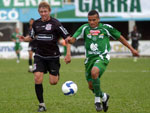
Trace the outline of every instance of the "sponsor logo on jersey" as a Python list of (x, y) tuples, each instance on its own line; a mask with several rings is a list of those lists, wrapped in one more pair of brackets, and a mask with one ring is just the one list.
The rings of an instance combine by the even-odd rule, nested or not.
[(97, 36), (100, 32), (100, 30), (90, 30), (90, 34), (92, 35), (96, 35)]
[(104, 38), (104, 34), (100, 34), (99, 37), (100, 38), (104, 39), (102, 38)]
[(88, 54), (91, 54), (94, 55), (92, 54), (96, 55), (100, 55), (102, 53), (99, 51), (88, 51)]
[(52, 24), (46, 24), (45, 30), (46, 29), (47, 30), (51, 30)]
[(87, 36), (90, 40), (92, 38), (91, 34), (88, 34)]
[(90, 49), (93, 51), (97, 51), (98, 49), (98, 44), (91, 43), (93, 44), (90, 45)]

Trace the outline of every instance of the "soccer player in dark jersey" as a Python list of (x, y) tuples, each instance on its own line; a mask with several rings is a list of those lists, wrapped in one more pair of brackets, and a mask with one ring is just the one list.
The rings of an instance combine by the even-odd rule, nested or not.
[(93, 10), (88, 13), (88, 23), (81, 26), (74, 34), (71, 38), (69, 37), (66, 39), (64, 39), (70, 43), (74, 43), (77, 39), (82, 38), (84, 39), (86, 52), (85, 68), (86, 72), (85, 72), (87, 83), (88, 81), (89, 89), (93, 91), (95, 95), (95, 106), (97, 111), (99, 112), (103, 110), (105, 111), (103, 112), (107, 112), (108, 108), (108, 104), (109, 96), (108, 94), (102, 92), (102, 90), (100, 86), (100, 81), (101, 77), (105, 71), (110, 59), (109, 53), (110, 49), (110, 45), (109, 40), (110, 42), (110, 37), (113, 37), (113, 39), (118, 40), (124, 45), (129, 48), (133, 55), (137, 56), (139, 55), (137, 51), (134, 49), (133, 49), (131, 45), (130, 46), (124, 37), (123, 37), (119, 31), (110, 25), (108, 24), (98, 23), (100, 22), (100, 18), (98, 12), (94, 10)]
[[(35, 52), (36, 48), (36, 43), (37, 45), (36, 40), (37, 39), (33, 39), (33, 40), (29, 42), (28, 48), (29, 58), (28, 60), (29, 66), (28, 72), (33, 72), (33, 63), (32, 62), (33, 52)], [(29, 35), (32, 29), (32, 27), (34, 20), (32, 17), (29, 22), (29, 29), (28, 33)]]
[[(132, 40), (132, 44), (131, 44), (133, 48), (137, 50), (138, 52), (139, 40), (141, 37), (141, 33), (137, 30), (137, 26), (136, 25), (133, 27), (133, 31), (130, 32), (128, 37)], [(133, 56), (135, 63), (137, 61), (137, 57), (135, 56)]]
[[(62, 25), (58, 20), (50, 16), (51, 10), (50, 5), (46, 2), (42, 1), (39, 5), (38, 7), (38, 11), (41, 17), (40, 19), (35, 20), (32, 26), (31, 34), (30, 35), (25, 37), (23, 36), (17, 36), (21, 39), (20, 40), (26, 41), (30, 41), (36, 38), (37, 42), (37, 47), (34, 58), (34, 65), (33, 69), (35, 84), (35, 90), (37, 98), (39, 102), (39, 105), (38, 112), (46, 111), (46, 109), (43, 97), (43, 88), (42, 84), (44, 73), (49, 72), (49, 83), (52, 85), (56, 85), (59, 79), (60, 60), (60, 53), (58, 45), (58, 41), (60, 37), (63, 37), (65, 39), (68, 37), (70, 37), (70, 34), (68, 32)], [(68, 45), (67, 43), (67, 53), (64, 59), (66, 63), (67, 64), (71, 62), (70, 47), (69, 43)]]

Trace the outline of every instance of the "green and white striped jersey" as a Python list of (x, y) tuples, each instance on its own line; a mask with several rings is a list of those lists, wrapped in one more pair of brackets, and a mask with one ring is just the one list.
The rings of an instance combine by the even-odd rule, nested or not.
[(92, 28), (88, 25), (90, 24), (85, 24), (80, 27), (74, 34), (73, 37), (77, 39), (84, 38), (85, 47), (86, 53), (85, 53), (87, 58), (96, 57), (98, 56), (102, 58), (102, 60), (105, 56), (108, 60), (110, 58), (107, 58), (107, 54), (110, 50), (111, 49), (110, 45), (109, 41), (110, 43), (110, 37), (114, 38), (116, 40), (120, 38), (121, 33), (110, 25), (109, 24), (105, 24), (99, 23), (99, 26), (96, 28)]

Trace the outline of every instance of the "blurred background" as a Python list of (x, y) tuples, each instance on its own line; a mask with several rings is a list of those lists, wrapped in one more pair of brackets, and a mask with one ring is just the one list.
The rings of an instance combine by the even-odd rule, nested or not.
[[(100, 22), (110, 24), (114, 27), (118, 29), (127, 40), (131, 43), (131, 42), (128, 38), (128, 34), (133, 30), (133, 26), (136, 25), (139, 31), (143, 35), (139, 42), (139, 50), (141, 56), (150, 56), (150, 34), (149, 30), (150, 22), (150, 3), (147, 3), (147, 0), (45, 0), (51, 5), (52, 9), (51, 16), (57, 18), (64, 26), (70, 33), (72, 35), (77, 29), (79, 27), (83, 24), (88, 22), (87, 17), (88, 11), (94, 9), (98, 11), (100, 15)], [(43, 0), (1, 0), (0, 3), (0, 58), (15, 58), (16, 56), (13, 48), (15, 44), (11, 40), (11, 36), (15, 29), (16, 26), (20, 31), (25, 37), (28, 33), (29, 21), (31, 18), (38, 19), (40, 16), (37, 10), (38, 4)], [(112, 51), (111, 49), (110, 55), (116, 57), (127, 57), (132, 55), (127, 48), (120, 44), (120, 42), (111, 39), (111, 45)], [(71, 51), (73, 56), (84, 56), (84, 43), (82, 39), (81, 39), (71, 46)], [(23, 48), (21, 52), (21, 58), (28, 58), (28, 43), (22, 42)], [(60, 49), (61, 53), (65, 52), (60, 44)]]

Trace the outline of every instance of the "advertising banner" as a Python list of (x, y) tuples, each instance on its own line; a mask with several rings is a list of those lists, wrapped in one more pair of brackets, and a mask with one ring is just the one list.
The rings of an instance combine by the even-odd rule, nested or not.
[(146, 0), (75, 0), (75, 12), (76, 16), (83, 17), (87, 17), (88, 12), (93, 9), (97, 10), (99, 12), (100, 16), (111, 17), (116, 17), (116, 16), (128, 18), (142, 17), (142, 18), (146, 17), (150, 17), (150, 11), (149, 6), (150, 8), (150, 3)]
[[(1, 0), (0, 1), (0, 8), (33, 8), (38, 7), (39, 3), (44, 0)], [(45, 0), (47, 2), (52, 5), (50, 6), (52, 7), (62, 7), (62, 0)]]
[[(131, 51), (130, 53), (129, 49), (124, 46), (118, 41), (111, 41), (110, 43), (111, 47), (110, 56), (117, 57), (123, 57), (132, 56)], [(14, 43), (12, 42), (0, 42), (0, 58), (4, 58), (9, 59), (16, 58), (16, 55), (14, 49)], [(140, 56), (150, 56), (150, 41), (140, 41), (139, 44), (139, 52)], [(79, 56), (83, 57), (85, 54), (85, 50), (84, 45), (83, 45), (76, 43), (76, 47), (75, 45), (71, 45), (71, 50), (72, 56), (76, 56), (81, 57)], [(27, 60), (28, 56), (28, 43), (26, 42), (22, 42), (21, 44), (23, 49), (21, 51), (21, 58), (26, 58)], [(63, 46), (59, 46), (60, 50), (60, 51), (62, 54), (63, 55), (64, 50)]]

